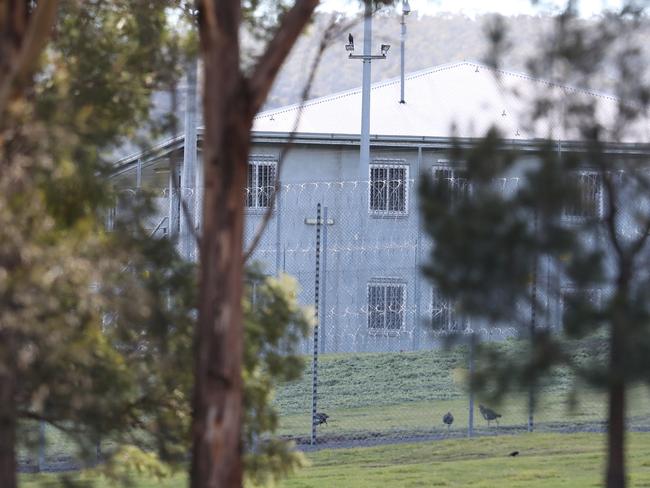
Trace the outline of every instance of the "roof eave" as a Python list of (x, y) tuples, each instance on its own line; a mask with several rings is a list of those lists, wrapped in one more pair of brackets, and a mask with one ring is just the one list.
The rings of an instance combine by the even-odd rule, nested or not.
[[(253, 131), (251, 139), (253, 144), (279, 144), (358, 146), (360, 139), (359, 134), (325, 133), (300, 133)], [(433, 149), (449, 149), (453, 147), (472, 147), (482, 138), (463, 138), (443, 136), (436, 137), (428, 136), (395, 136), (375, 134), (370, 136), (370, 141), (372, 145), (397, 148), (406, 147), (419, 147)], [(183, 147), (185, 135), (181, 134), (166, 140), (144, 151), (130, 155), (115, 162), (114, 169), (114, 175), (128, 170), (140, 160), (145, 164), (168, 154), (172, 151)], [(612, 142), (604, 144), (605, 152), (609, 154), (650, 156), (650, 143), (618, 143)], [(504, 148), (528, 151), (539, 151), (548, 143), (548, 139), (504, 139)], [(554, 142), (561, 151), (581, 152), (587, 150), (587, 144), (581, 141), (559, 140)], [(197, 128), (197, 138), (202, 142), (203, 128)]]

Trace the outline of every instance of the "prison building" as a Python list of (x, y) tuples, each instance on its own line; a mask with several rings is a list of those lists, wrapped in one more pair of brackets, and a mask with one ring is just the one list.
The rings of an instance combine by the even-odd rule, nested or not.
[[(241, 189), (246, 206), (245, 243), (250, 244), (271, 204), (271, 194), (277, 177), (282, 178), (277, 203), (252, 255), (268, 275), (284, 272), (296, 277), (300, 285), (300, 301), (306, 305), (314, 302), (318, 206), (321, 212), (320, 261), (320, 318), (322, 352), (415, 350), (439, 345), (442, 336), (471, 327), (483, 327), (487, 334), (502, 336), (513, 333), (506, 323), (501, 328), (469, 323), (421, 276), (420, 267), (428, 258), (431, 244), (425, 235), (418, 207), (418, 181), (422, 178), (445, 179), (452, 192), (464, 192), (463, 161), (454, 161), (451, 152), (454, 142), (469, 148), (494, 125), (505, 139), (505, 149), (516, 149), (521, 159), (513, 174), (498, 182), (505, 192), (516, 190), (520, 172), (529, 164), (534, 164), (544, 141), (553, 140), (559, 154), (585, 152), (579, 135), (564, 127), (565, 108), (572, 99), (594, 100), (598, 117), (607, 122), (617, 110), (615, 98), (469, 62), (460, 62), (416, 72), (405, 77), (406, 103), (400, 104), (400, 79), (372, 84), (371, 91), (370, 140), (370, 165), (360, 164), (361, 89), (351, 90), (260, 113), (254, 122), (247, 187)], [(116, 162), (113, 180), (117, 189), (126, 194), (145, 187), (155, 192), (158, 212), (148, 224), (153, 234), (178, 236), (179, 248), (190, 259), (196, 259), (196, 250), (187, 226), (200, 227), (202, 129), (189, 109), (184, 134)], [(581, 204), (567, 211), (567, 219), (580, 219), (602, 211), (600, 181), (588, 162), (577, 174), (585, 193)], [(646, 126), (630, 128), (625, 138), (607, 146), (611, 158), (645, 156)], [(553, 108), (547, 117), (531, 120), (532, 104), (540, 96), (553, 100)], [(547, 301), (547, 327), (557, 326), (562, 306), (561, 300)], [(575, 292), (569, 285), (557, 284), (566, 294)], [(189, 210), (191, 223), (181, 209), (181, 199)], [(195, 143), (185, 146), (186, 137)]]

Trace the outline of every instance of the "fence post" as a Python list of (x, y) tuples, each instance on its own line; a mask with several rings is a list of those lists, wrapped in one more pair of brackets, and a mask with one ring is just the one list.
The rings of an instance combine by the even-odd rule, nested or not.
[[(276, 270), (276, 275), (280, 275), (281, 263), (282, 258), (282, 271), (284, 271), (285, 267), (286, 256), (281, 256), (281, 250), (282, 246), (281, 239), (281, 228), (282, 206), (282, 186), (280, 185), (275, 195), (276, 228), (276, 264), (275, 262)], [(276, 178), (280, 179), (280, 175), (278, 171)], [(286, 252), (286, 245), (285, 247), (285, 254)]]
[[(474, 431), (474, 393), (471, 387), (469, 392), (468, 413), (468, 437), (473, 437)], [(472, 378), (474, 373), (474, 345), (475, 337), (473, 332), (470, 327), (469, 354), (469, 368), (470, 382)]]
[[(412, 345), (413, 351), (419, 350), (420, 330), (420, 312), (421, 296), (420, 283), (421, 279), (420, 275), (421, 243), (422, 224), (421, 223), (421, 213), (417, 206), (415, 210), (416, 216), (416, 238), (414, 268), (414, 287), (415, 309), (415, 313), (413, 329), (413, 338)], [(421, 173), (422, 159), (422, 147), (418, 146), (416, 178), (414, 186), (416, 197), (414, 200), (419, 207), (419, 196), (417, 185), (422, 177)]]
[(320, 353), (322, 354), (326, 352), (326, 331), (325, 329), (327, 309), (326, 305), (327, 291), (327, 265), (328, 219), (328, 207), (324, 205), (323, 212), (322, 243), (322, 269), (321, 273), (322, 291), (321, 307), (322, 311), (322, 318), (319, 324), (320, 346)]
[(45, 421), (41, 420), (39, 422), (39, 432), (38, 455), (38, 464), (37, 468), (39, 472), (43, 471), (45, 469), (46, 457), (45, 453), (46, 447), (46, 434), (45, 430), (46, 426)]
[(318, 368), (319, 310), (320, 269), (321, 222), (321, 205), (319, 202), (317, 206), (316, 229), (315, 281), (315, 293), (314, 297), (315, 315), (315, 320), (313, 336), (312, 382), (312, 405), (311, 428), (311, 445), (315, 445), (317, 441), (317, 426), (316, 422), (317, 404)]
[[(170, 168), (168, 185), (169, 189), (168, 227), (169, 231), (168, 234), (169, 238), (176, 241), (178, 238), (180, 210), (180, 168), (178, 163), (173, 163), (170, 161), (169, 169)], [(174, 242), (178, 245), (177, 241)]]
[(197, 71), (198, 67), (196, 58), (193, 57), (188, 63), (185, 70), (186, 76), (184, 129), (183, 160), (178, 189), (178, 199), (179, 245), (182, 256), (189, 261), (196, 261), (197, 251), (197, 244), (195, 240), (197, 199), (196, 201), (197, 143)]
[[(531, 295), (531, 309), (530, 334), (531, 348), (534, 348), (534, 344), (536, 335), (537, 294), (538, 257), (535, 253), (532, 272)], [(528, 417), (527, 428), (528, 432), (532, 432), (534, 429), (534, 412), (535, 402), (534, 389), (535, 385), (531, 382), (528, 393)], [(534, 233), (537, 234), (538, 224), (538, 214), (535, 209), (534, 216)]]
[(96, 442), (95, 451), (96, 465), (100, 464), (102, 460), (101, 439), (99, 436)]

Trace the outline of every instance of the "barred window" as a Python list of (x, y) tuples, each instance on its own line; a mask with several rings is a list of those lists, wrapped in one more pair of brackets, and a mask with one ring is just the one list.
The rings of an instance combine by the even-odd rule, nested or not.
[(406, 288), (405, 283), (369, 283), (368, 288), (368, 329), (375, 332), (398, 332), (404, 325), (404, 315)]
[(406, 215), (408, 207), (408, 166), (404, 165), (388, 164), (370, 164), (370, 185), (369, 208), (371, 213), (381, 215)]
[(465, 171), (451, 168), (447, 166), (433, 166), (432, 173), (433, 178), (436, 183), (444, 183), (444, 187), (449, 200), (454, 201), (467, 195), (469, 191), (469, 183)]
[(440, 292), (436, 289), (434, 289), (432, 295), (432, 324), (433, 330), (451, 332), (462, 331), (464, 328), (464, 324), (457, 314), (454, 306), (449, 300), (442, 296)]
[(602, 183), (600, 174), (592, 171), (581, 171), (579, 172), (573, 172), (571, 176), (577, 188), (577, 193), (570, 203), (566, 207), (564, 213), (565, 217), (571, 219), (581, 219), (596, 218), (601, 216), (602, 202)]
[(266, 208), (270, 206), (276, 179), (276, 162), (265, 160), (250, 160), (248, 167), (248, 174), (246, 192), (246, 206), (249, 208)]

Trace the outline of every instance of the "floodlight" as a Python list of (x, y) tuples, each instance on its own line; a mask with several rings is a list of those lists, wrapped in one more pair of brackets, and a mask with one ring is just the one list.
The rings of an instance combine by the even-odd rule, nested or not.
[(350, 52), (354, 51), (354, 44), (346, 44), (345, 47), (346, 51), (350, 51)]
[(408, 15), (411, 11), (410, 6), (408, 0), (403, 0), (402, 14), (404, 15)]
[(390, 45), (388, 44), (382, 44), (380, 50), (382, 55), (385, 56), (389, 50), (390, 49)]

